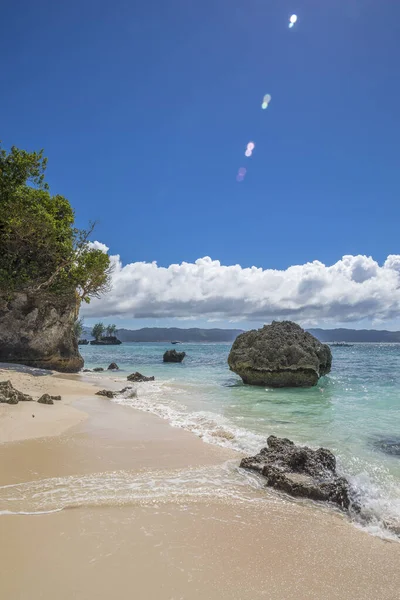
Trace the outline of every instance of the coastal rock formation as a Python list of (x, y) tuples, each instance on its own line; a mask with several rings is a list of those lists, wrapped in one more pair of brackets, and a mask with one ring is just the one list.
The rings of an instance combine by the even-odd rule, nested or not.
[(178, 352), (174, 349), (170, 350), (168, 350), (164, 353), (163, 358), (163, 362), (169, 362), (178, 363), (182, 362), (187, 353), (183, 352)]
[(23, 393), (14, 388), (11, 381), (4, 381), (0, 383), (0, 403), (16, 404), (20, 401), (33, 401), (33, 398), (29, 395)]
[(238, 336), (232, 346), (228, 359), (229, 368), (239, 375), (246, 384), (274, 387), (307, 387), (316, 385), (320, 377), (330, 372), (332, 361), (332, 355), (329, 346), (321, 343), (309, 333), (305, 331), (298, 325), (289, 321), (274, 322), (258, 330), (249, 331)]
[(104, 370), (104, 368), (100, 367), (96, 367), (98, 368), (94, 368), (93, 371), (94, 372), (103, 372)]
[(119, 369), (118, 365), (114, 362), (113, 362), (108, 366), (107, 370), (119, 370)]
[(154, 376), (149, 377), (145, 376), (138, 372), (135, 372), (128, 376), (127, 379), (128, 381), (137, 382), (143, 382), (154, 381)]
[(336, 504), (344, 509), (348, 509), (350, 505), (350, 486), (346, 479), (337, 475), (336, 470), (336, 458), (329, 450), (322, 448), (314, 450), (307, 447), (297, 446), (289, 439), (270, 436), (267, 441), (268, 447), (264, 448), (255, 456), (242, 459), (240, 467), (258, 472), (266, 478), (267, 485), (296, 497), (302, 497), (320, 501), (328, 501)]
[(19, 292), (11, 298), (0, 295), (0, 362), (6, 362), (17, 363), (39, 368), (50, 369), (63, 372), (78, 372), (83, 366), (83, 360), (79, 353), (77, 341), (73, 329), (76, 316), (76, 298), (74, 293), (58, 295), (47, 293), (25, 293)]
[(104, 337), (100, 338), (102, 339), (90, 341), (91, 346), (92, 345), (119, 345), (122, 343), (119, 339), (114, 336), (108, 336)]
[(54, 403), (53, 399), (49, 394), (45, 393), (38, 399), (38, 403), (50, 405), (53, 405)]

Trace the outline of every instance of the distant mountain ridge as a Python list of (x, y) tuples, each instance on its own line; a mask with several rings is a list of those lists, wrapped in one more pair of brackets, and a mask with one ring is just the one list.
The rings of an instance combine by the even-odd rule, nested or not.
[(243, 332), (242, 330), (228, 329), (209, 329), (191, 328), (187, 329), (175, 328), (144, 328), (139, 330), (117, 329), (117, 336), (123, 342), (169, 342), (173, 341), (186, 342), (233, 342), (238, 335)]
[(374, 330), (358, 330), (342, 328), (326, 330), (318, 328), (314, 329), (308, 329), (309, 332), (322, 342), (351, 342), (355, 343), (359, 342), (382, 343), (400, 343), (400, 331)]
[[(135, 330), (126, 329), (122, 328), (117, 330), (117, 337), (123, 342), (170, 342), (174, 341), (199, 343), (197, 342), (233, 342), (238, 335), (244, 330), (236, 329), (220, 329), (216, 328), (212, 329), (190, 328), (186, 329), (180, 328), (159, 328), (155, 327)], [(400, 331), (373, 330), (358, 330), (342, 328), (334, 329), (330, 329), (313, 328), (307, 330), (313, 335), (322, 342), (343, 342), (400, 343)], [(85, 336), (90, 337), (91, 328), (85, 327)]]

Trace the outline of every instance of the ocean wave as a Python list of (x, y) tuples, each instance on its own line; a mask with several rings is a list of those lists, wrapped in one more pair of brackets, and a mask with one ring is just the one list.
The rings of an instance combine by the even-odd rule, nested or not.
[[(249, 473), (240, 471), (233, 460), (221, 465), (204, 467), (179, 469), (168, 471), (147, 470), (143, 472), (118, 471), (40, 480), (0, 487), (0, 515), (22, 515), (45, 514), (78, 507), (101, 506), (146, 505), (157, 503), (187, 503), (204, 500), (226, 502), (265, 502), (265, 497), (257, 497), (256, 493), (262, 485), (258, 478)], [(272, 503), (277, 501), (271, 496)]]
[[(265, 445), (268, 435), (262, 435), (238, 426), (230, 419), (217, 412), (192, 410), (186, 405), (188, 391), (194, 393), (199, 386), (191, 382), (179, 382), (169, 380), (165, 381), (139, 384), (137, 397), (129, 398), (124, 395), (117, 396), (113, 401), (143, 411), (152, 413), (168, 421), (170, 425), (190, 431), (206, 442), (234, 450), (242, 454), (255, 454)], [(355, 524), (362, 527), (372, 534), (391, 539), (397, 539), (400, 534), (400, 494), (396, 482), (383, 467), (373, 478), (365, 470), (365, 465), (358, 459), (354, 458), (353, 471), (346, 468), (339, 458), (337, 471), (349, 480), (354, 491), (354, 501), (361, 506), (361, 511), (350, 513), (350, 517)]]

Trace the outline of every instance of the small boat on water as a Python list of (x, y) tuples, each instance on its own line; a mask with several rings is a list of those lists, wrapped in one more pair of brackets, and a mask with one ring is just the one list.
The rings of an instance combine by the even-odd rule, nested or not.
[(175, 345), (176, 344), (180, 344), (180, 342), (178, 341), (170, 341), (172, 342), (170, 343)]

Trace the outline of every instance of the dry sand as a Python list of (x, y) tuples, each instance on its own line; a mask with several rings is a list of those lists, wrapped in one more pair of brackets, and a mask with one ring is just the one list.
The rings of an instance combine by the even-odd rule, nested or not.
[[(153, 492), (172, 474), (199, 469), (216, 469), (238, 455), (230, 451), (206, 444), (188, 432), (173, 428), (153, 415), (138, 412), (93, 395), (93, 383), (79, 382), (79, 377), (35, 376), (8, 371), (0, 380), (10, 378), (16, 387), (37, 397), (45, 391), (63, 395), (63, 401), (52, 406), (31, 405), (43, 415), (38, 427), (27, 418), (25, 405), (1, 406), (0, 431), (3, 440), (14, 439), (19, 441), (0, 444), (0, 565), (0, 597), (10, 600), (125, 599), (195, 600), (199, 599), (356, 600), (398, 600), (400, 596), (400, 544), (381, 540), (355, 528), (344, 518), (328, 511), (270, 496), (262, 490), (246, 493), (246, 500), (232, 496), (175, 497), (167, 493), (142, 500), (134, 490), (140, 478), (153, 483)], [(73, 497), (79, 500), (60, 512), (38, 515), (1, 515), (1, 511), (31, 509), (40, 501), (47, 507), (60, 507), (60, 498)]]

